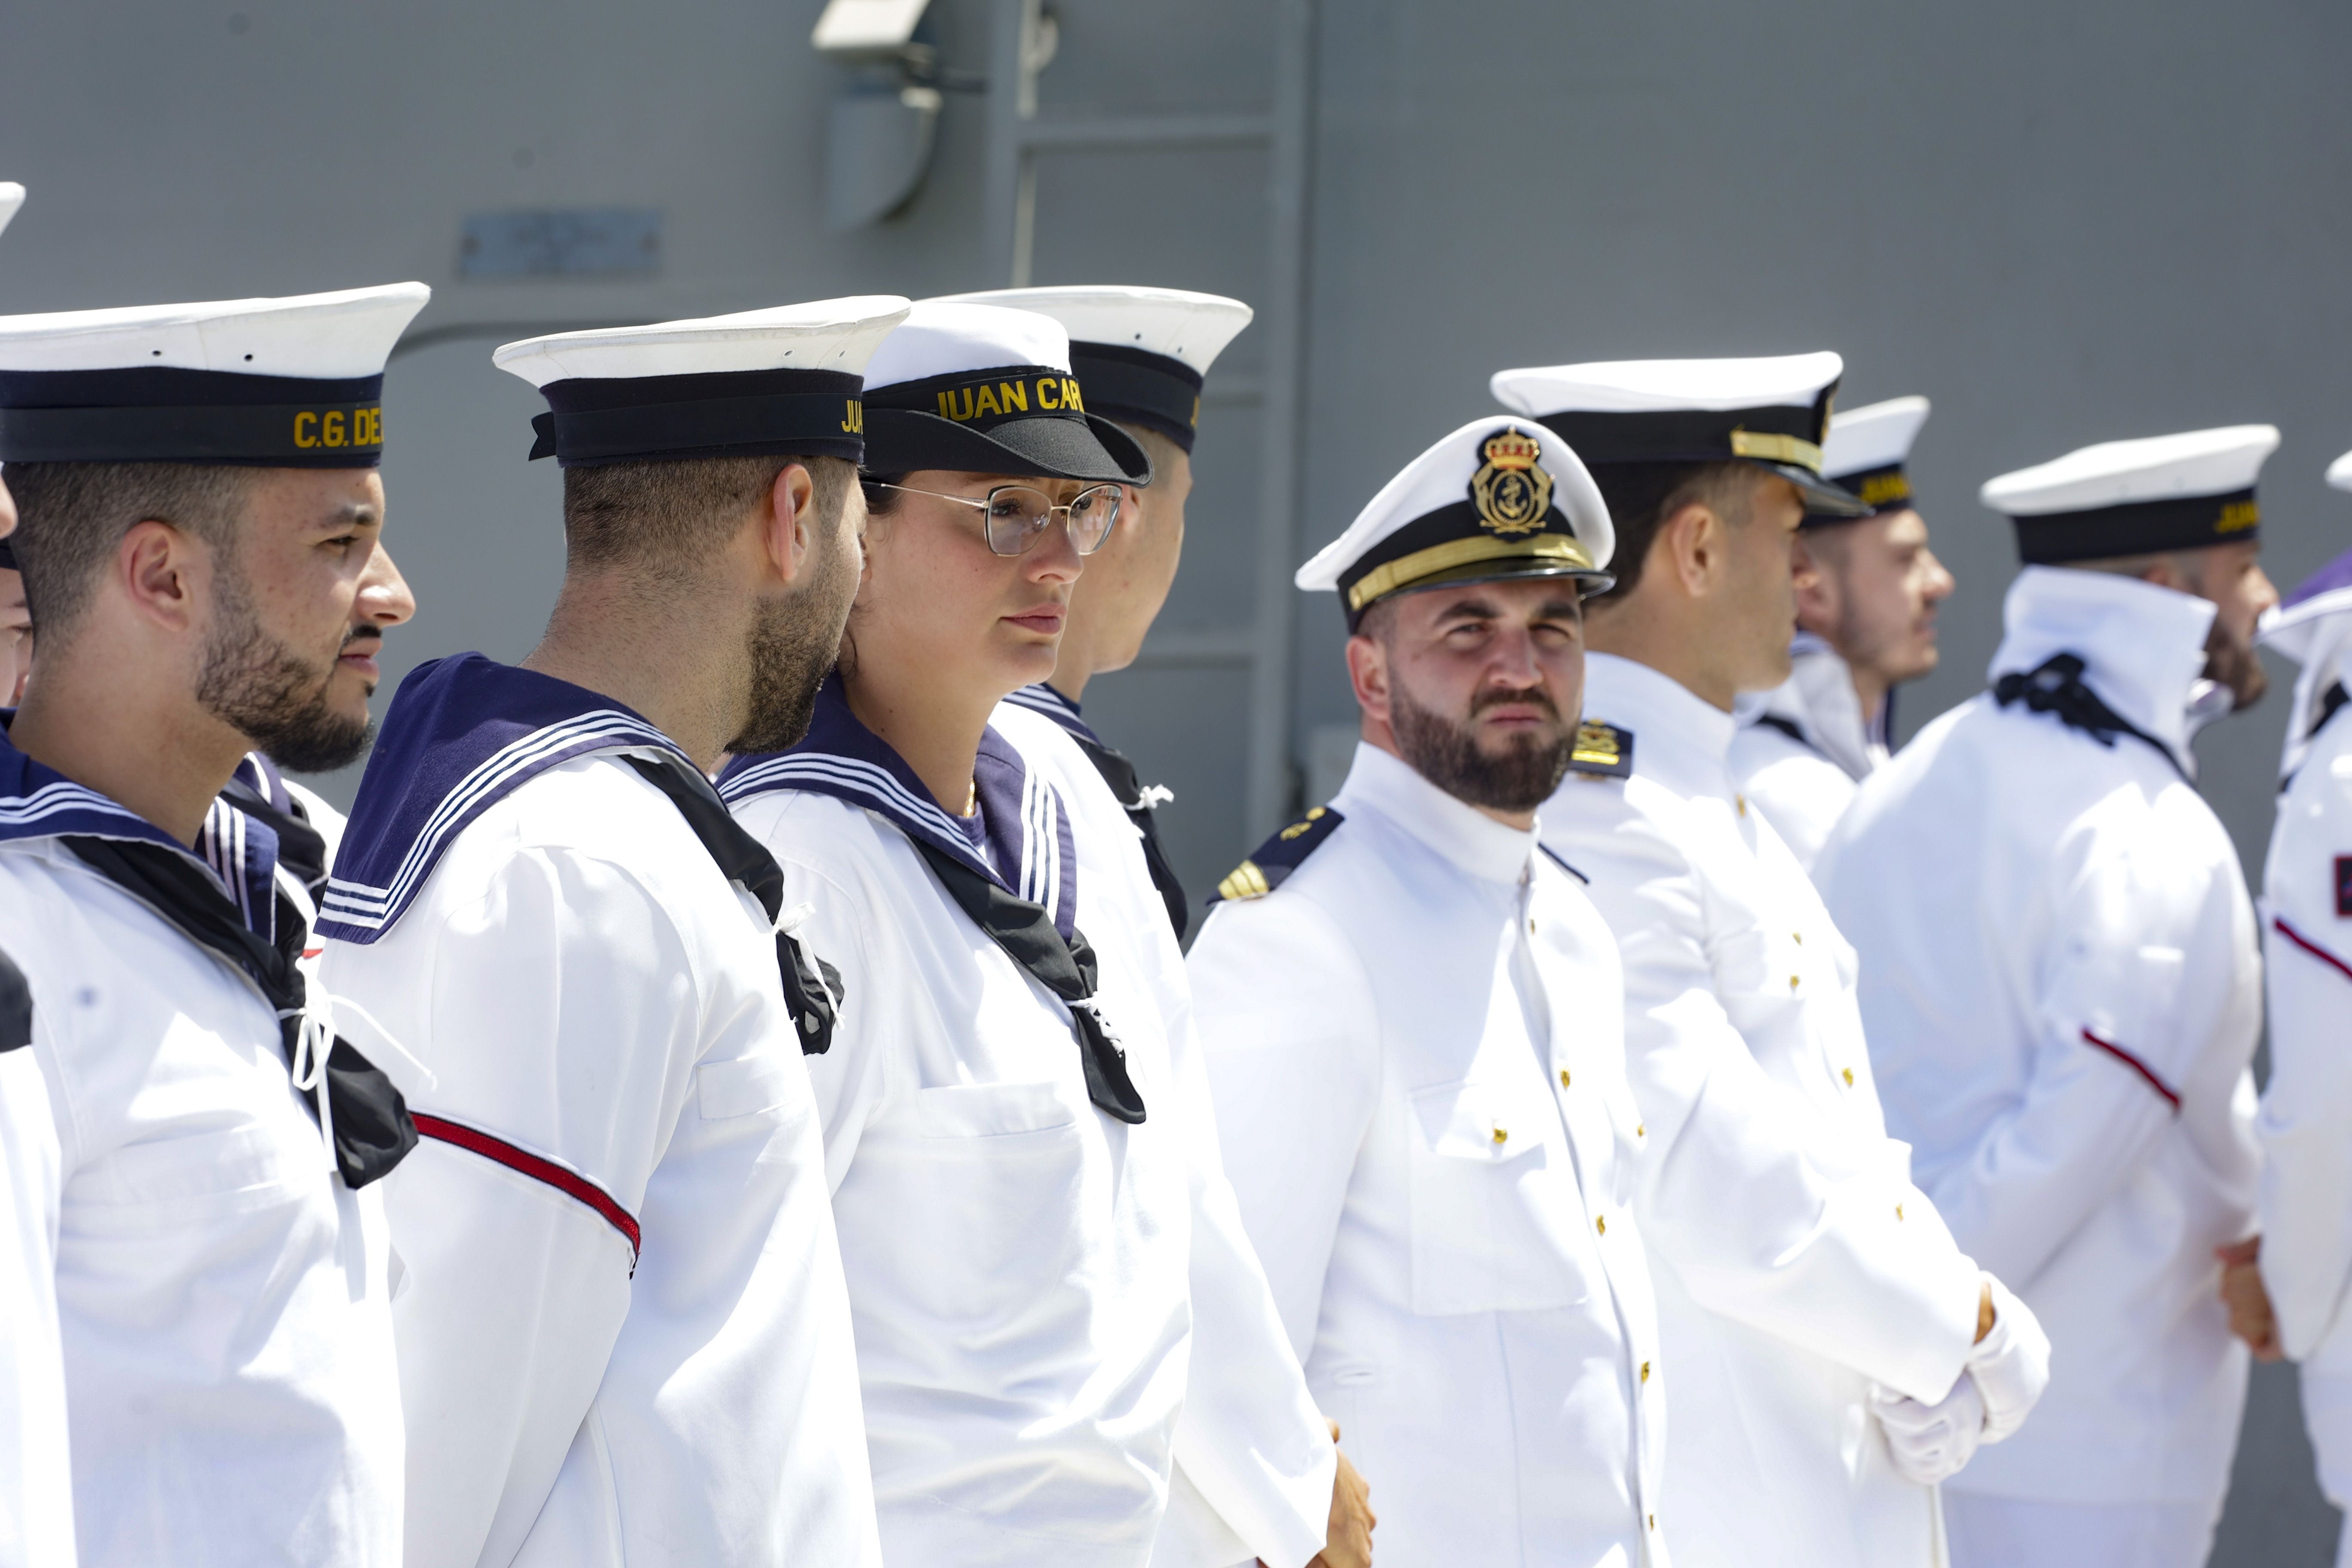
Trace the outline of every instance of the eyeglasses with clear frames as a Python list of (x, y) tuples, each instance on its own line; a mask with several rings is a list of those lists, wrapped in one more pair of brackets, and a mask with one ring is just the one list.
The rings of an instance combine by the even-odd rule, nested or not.
[(991, 489), (983, 500), (869, 480), (866, 488), (923, 495), (973, 508), (983, 514), (983, 534), (991, 552), (1008, 557), (1022, 555), (1034, 546), (1057, 514), (1062, 517), (1074, 550), (1083, 557), (1100, 550), (1118, 519), (1122, 489), (1117, 484), (1096, 485), (1079, 492), (1067, 505), (1056, 505), (1046, 493), (1027, 485), (999, 485)]

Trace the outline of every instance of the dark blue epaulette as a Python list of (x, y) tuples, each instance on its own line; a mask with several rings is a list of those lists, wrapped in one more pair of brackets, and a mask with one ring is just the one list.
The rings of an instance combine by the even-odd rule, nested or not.
[(1589, 719), (1580, 721), (1576, 734), (1569, 765), (1570, 772), (1591, 777), (1628, 778), (1633, 771), (1633, 732)]
[(1305, 817), (1273, 835), (1219, 884), (1216, 892), (1206, 901), (1211, 905), (1226, 900), (1246, 900), (1264, 897), (1276, 888), (1341, 825), (1343, 815), (1324, 805), (1308, 810)]

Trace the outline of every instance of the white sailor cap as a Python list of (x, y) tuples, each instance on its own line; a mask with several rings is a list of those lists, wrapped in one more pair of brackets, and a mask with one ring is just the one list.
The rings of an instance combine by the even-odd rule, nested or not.
[(2045, 463), (1997, 477), (1981, 487), (1981, 503), (2010, 517), (2017, 531), (2021, 558), (2027, 564), (2056, 564), (2252, 541), (2259, 537), (2260, 514), (2254, 489), (2263, 461), (2279, 446), (2279, 431), (2271, 425), (2247, 425), (2090, 446)]
[(1096, 285), (1003, 289), (944, 297), (949, 300), (989, 304), (1034, 311), (1059, 321), (1068, 333), (1070, 360), (1090, 412), (1125, 425), (1144, 426), (1166, 436), (1188, 453), (1193, 448), (1203, 379), (1219, 354), (1253, 319), (1254, 310), (1242, 301), (1213, 294), (1138, 286)]
[(1304, 591), (1336, 590), (1342, 594), (1351, 628), (1371, 605), (1387, 596), (1444, 585), (1518, 577), (1570, 576), (1580, 580), (1587, 593), (1604, 590), (1612, 581), (1604, 571), (1614, 551), (1614, 531), (1599, 487), (1575, 450), (1538, 421), (1490, 416), (1463, 426), (1415, 458), (1369, 502), (1345, 531), (1298, 569), (1294, 581)]
[(533, 459), (553, 455), (562, 468), (627, 461), (739, 456), (863, 458), (863, 376), (873, 353), (909, 309), (903, 297), (867, 295), (630, 327), (564, 332), (508, 343), (493, 351), (493, 364), (539, 387), (550, 409), (534, 418)]
[(1808, 510), (1831, 515), (1861, 516), (1868, 510), (1851, 493), (1822, 479), (1822, 448), (1843, 362), (1832, 352), (1776, 357), (1596, 363), (1507, 370), (1491, 377), (1492, 395), (1505, 405), (1538, 419), (1567, 439), (1606, 487), (1628, 466), (1685, 465), (1745, 459), (1789, 479), (1802, 492)]
[(14, 182), (0, 182), (0, 232), (4, 232), (26, 200), (26, 191), (23, 184)]
[[(1822, 475), (1855, 495), (1874, 514), (1907, 510), (1914, 496), (1906, 466), (1910, 450), (1931, 409), (1927, 398), (1913, 395), (1833, 414), (1823, 447)], [(1843, 515), (1809, 512), (1804, 521), (1808, 527), (1849, 521)]]
[(268, 468), (361, 468), (379, 465), (383, 443), (380, 395), (384, 364), (401, 333), (431, 296), (425, 284), (405, 283), (312, 295), (0, 317), (0, 461), (120, 462), (161, 461)]
[(877, 352), (868, 368), (866, 470), (877, 475), (931, 469), (1148, 485), (1152, 467), (1141, 447), (1112, 421), (1089, 411), (1071, 363), (1068, 334), (1059, 322), (1045, 315), (987, 304), (928, 300), (916, 304)]

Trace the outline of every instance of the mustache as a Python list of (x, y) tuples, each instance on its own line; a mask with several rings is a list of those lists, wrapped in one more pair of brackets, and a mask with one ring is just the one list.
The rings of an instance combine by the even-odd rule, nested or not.
[(1491, 708), (1507, 704), (1520, 704), (1537, 707), (1552, 719), (1558, 720), (1560, 716), (1557, 703), (1541, 687), (1517, 690), (1486, 690), (1473, 698), (1469, 710), (1469, 717), (1474, 718)]
[(339, 647), (339, 654), (350, 650), (353, 644), (362, 640), (380, 645), (383, 639), (382, 629), (373, 626), (359, 626), (349, 629)]

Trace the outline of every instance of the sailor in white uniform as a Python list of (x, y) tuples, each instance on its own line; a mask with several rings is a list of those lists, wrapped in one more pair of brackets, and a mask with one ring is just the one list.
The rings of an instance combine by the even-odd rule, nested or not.
[(1273, 837), (1225, 881), (1190, 960), (1228, 1169), (1318, 1401), (1335, 1416), (1380, 1487), (1380, 1561), (1392, 1564), (1508, 1563), (1549, 1568), (1665, 1563), (1674, 1518), (1662, 1496), (1666, 1381), (1640, 1224), (1629, 1206), (1647, 1136), (1625, 1084), (1618, 954), (1576, 874), (1538, 847), (1534, 812), (1560, 779), (1572, 744), (1582, 658), (1580, 595), (1605, 582), (1612, 539), (1606, 508), (1575, 454), (1531, 421), (1487, 417), (1456, 430), (1407, 466), (1297, 578), (1301, 588), (1340, 593), (1353, 633), (1346, 647), (1365, 735), (1339, 795)]
[(1956, 584), (1929, 547), (1927, 526), (1916, 506), (1906, 464), (1930, 407), (1926, 397), (1907, 396), (1833, 414), (1822, 448), (1822, 474), (1872, 509), (1864, 517), (1807, 510), (1796, 542), (1798, 635), (1791, 643), (1790, 679), (1766, 693), (1743, 693), (1734, 706), (1739, 723), (1729, 759), (1738, 786), (1808, 870), (1864, 778), (1885, 762), (1892, 745), (1895, 687), (1931, 673), (1937, 662), (1937, 612)]
[(1500, 373), (1494, 392), (1565, 438), (1591, 467), (1618, 531), (1614, 589), (1591, 605), (1583, 721), (1568, 780), (1541, 811), (1543, 843), (1583, 874), (1623, 953), (1629, 1081), (1648, 1131), (1632, 1206), (1652, 1253), (1673, 1426), (1665, 1487), (1676, 1555), (1712, 1567), (1768, 1561), (1822, 1568), (1928, 1568), (1944, 1551), (1935, 1482), (2022, 1422), (2046, 1375), (2045, 1347), (2030, 1314), (1957, 1247), (1935, 1208), (1910, 1182), (1906, 1149), (1885, 1135), (1854, 1000), (1854, 957), (1779, 836), (1740, 793), (1728, 769), (1735, 696), (1783, 680), (1794, 605), (1790, 542), (1804, 510), (1857, 510), (1859, 501), (1819, 478), (1820, 443), (1842, 363), (1822, 353), (1779, 359), (1604, 363)]
[[(2263, 1157), (2257, 1206), (2260, 1224), (2259, 1272), (2267, 1300), (2250, 1304), (2257, 1321), (2264, 1309), (2275, 1314), (2273, 1350), (2299, 1362), (2302, 1405), (2323, 1492), (2339, 1508), (2352, 1507), (2352, 1320), (2344, 1310), (2352, 1278), (2352, 1070), (2347, 1070), (2347, 1004), (2352, 1004), (2352, 720), (2341, 716), (2352, 675), (2352, 557), (2349, 552), (2331, 561), (2295, 589), (2263, 624), (2261, 642), (2300, 666), (2288, 721), (2279, 804), (2265, 868), (2263, 904), (2270, 1064), (2256, 1129)], [(2352, 490), (2352, 453), (2326, 470), (2330, 486)], [(2339, 1542), (2337, 1563), (2352, 1565), (2352, 1530)]]
[(416, 1141), (384, 1048), (352, 1026), (316, 980), (309, 892), (280, 862), (273, 830), (216, 798), (248, 750), (262, 747), (316, 768), (349, 763), (363, 742), (381, 637), (414, 608), (396, 574), (373, 568), (383, 516), (380, 391), (386, 355), (430, 292), (415, 283), (324, 295), (0, 319), (0, 454), (23, 519), (11, 539), (44, 629), (40, 673), (0, 741), (0, 943), (26, 983), (0, 1034), (0, 1115), (13, 1220), (7, 1332), (13, 1352), (55, 1334), (68, 1430), (58, 1430), (57, 1380), (24, 1371), (0, 1379), (0, 1561), (397, 1565), (401, 1561), (402, 1427), (389, 1315), (392, 1267), (377, 1183)]
[(2245, 1389), (2246, 1352), (2231, 1336), (2215, 1250), (2251, 1237), (2257, 1164), (2250, 1064), (2262, 1022), (2254, 918), (2231, 841), (2194, 785), (2193, 730), (2261, 693), (2255, 617), (2276, 599), (2260, 568), (2256, 471), (2279, 437), (2261, 425), (2095, 446), (1987, 483), (1983, 503), (2013, 518), (2025, 569), (2010, 587), (1989, 690), (1935, 721), (1864, 788), (1819, 863), (1819, 886), (1862, 958), (1862, 1006), (1892, 1129), (1916, 1147), (1920, 1181), (1970, 1255), (2013, 1283), (2048, 1329), (2055, 1357), (2050, 1392), (2027, 1428), (1947, 1486), (1954, 1561), (1960, 1568), (2202, 1564), (2223, 1497)]
[(1116, 425), (1086, 410), (1061, 326), (1045, 317), (989, 305), (920, 302), (873, 357), (866, 396), (868, 526), (866, 578), (806, 742), (782, 754), (738, 756), (719, 782), (730, 805), (782, 866), (788, 900), (810, 904), (810, 939), (839, 970), (851, 999), (833, 1049), (812, 1065), (849, 1290), (884, 1552), (892, 1563), (1143, 1568), (1166, 1502), (1189, 1363), (1192, 1144), (1135, 923), (1080, 924), (1093, 905), (1063, 797), (989, 722), (1004, 696), (1051, 673), (1073, 581), (1117, 521), (1122, 487), (1149, 481), (1149, 458)]
[(1051, 680), (1022, 688), (1001, 704), (990, 721), (1055, 788), (1069, 814), (1089, 934), (1098, 939), (1116, 922), (1146, 963), (1145, 981), (1159, 1003), (1190, 1137), (1194, 1220), (1189, 1277), (1194, 1337), (1168, 1510), (1153, 1555), (1154, 1568), (1223, 1568), (1255, 1560), (1289, 1568), (1320, 1555), (1327, 1568), (1350, 1568), (1369, 1554), (1370, 1516), (1361, 1479), (1338, 1455), (1311, 1398), (1222, 1167), (1179, 939), (1189, 922), (1186, 896), (1160, 847), (1154, 807), (1167, 794), (1143, 785), (1134, 765), (1094, 731), (1079, 707), (1089, 679), (1131, 663), (1171, 585), (1180, 556), (1202, 384), (1215, 358), (1251, 319), (1247, 305), (1217, 296), (1141, 287), (1084, 286), (1004, 290), (959, 299), (1034, 310), (1063, 324), (1088, 411), (1117, 423), (1153, 460), (1150, 486), (1123, 489), (1118, 520), (1075, 586)]
[(386, 1198), (408, 1279), (394, 1309), (408, 1434), (409, 1568), (499, 1563), (876, 1564), (879, 1561), (843, 1281), (804, 1053), (825, 1050), (839, 994), (800, 940), (773, 862), (733, 825), (705, 775), (728, 751), (788, 744), (802, 733), (856, 584), (860, 370), (906, 304), (877, 296), (530, 340), (497, 351), (498, 366), (538, 384), (549, 404), (534, 450), (563, 465), (567, 573), (547, 635), (520, 668), (466, 653), (420, 667), (401, 685), (363, 779), (324, 909), (329, 973), (438, 1076), (415, 1107), (424, 1142)]

